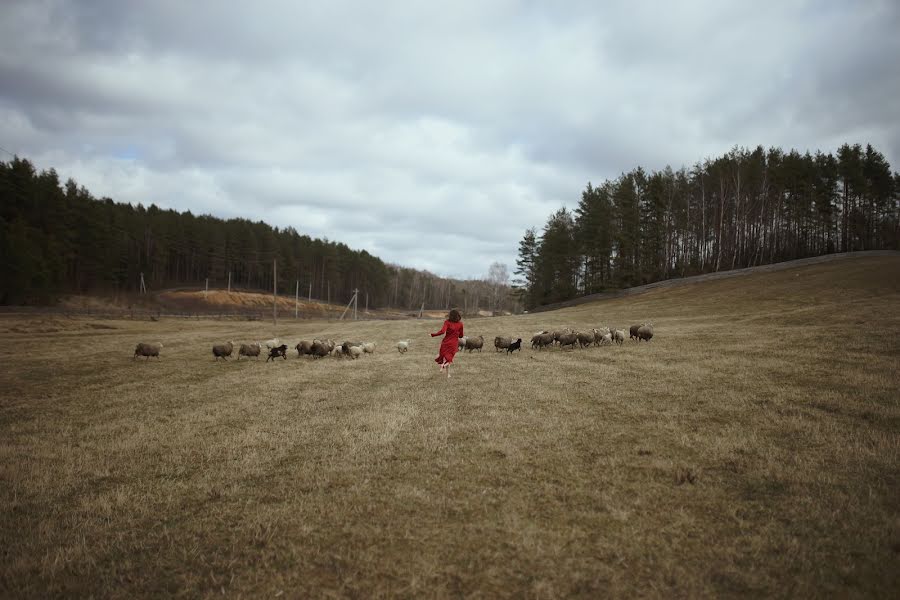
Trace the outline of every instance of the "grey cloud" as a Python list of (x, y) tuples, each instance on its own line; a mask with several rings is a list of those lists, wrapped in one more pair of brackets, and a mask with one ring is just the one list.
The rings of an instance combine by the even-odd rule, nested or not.
[(843, 142), (873, 142), (896, 168), (900, 155), (900, 81), (895, 64), (900, 9), (889, 1), (853, 5), (813, 2), (735, 4), (704, 2), (665, 4), (578, 1), (557, 6), (532, 1), (464, 2), (442, 5), (406, 2), (256, 3), (38, 0), (6, 2), (0, 10), (0, 144), (75, 179), (100, 196), (200, 212), (257, 219), (364, 248), (386, 260), (448, 274), (481, 276), (494, 259), (512, 266), (523, 230), (540, 225), (563, 203), (574, 207), (587, 181), (597, 183), (640, 165), (649, 170), (688, 165), (738, 145), (779, 145), (830, 151)]

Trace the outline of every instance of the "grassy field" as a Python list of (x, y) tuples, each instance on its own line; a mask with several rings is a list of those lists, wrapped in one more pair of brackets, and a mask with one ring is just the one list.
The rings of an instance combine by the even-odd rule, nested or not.
[[(676, 288), (543, 314), (466, 321), (467, 333), (486, 336), (485, 352), (458, 356), (451, 380), (437, 375), (436, 321), (281, 323), (276, 334), (289, 343), (315, 336), (376, 341), (379, 352), (355, 361), (334, 358), (214, 362), (209, 348), (215, 341), (265, 339), (273, 334), (271, 324), (164, 320), (158, 323), (25, 318), (0, 318), (0, 596), (7, 597), (263, 597), (695, 597), (702, 596), (897, 597), (900, 576), (900, 257), (868, 257)], [(514, 333), (526, 339), (541, 328), (627, 325), (652, 319), (657, 334), (651, 342), (612, 347), (494, 354), (493, 336)], [(163, 341), (161, 360), (131, 361), (137, 341)], [(392, 349), (401, 337), (413, 339), (408, 355)]]

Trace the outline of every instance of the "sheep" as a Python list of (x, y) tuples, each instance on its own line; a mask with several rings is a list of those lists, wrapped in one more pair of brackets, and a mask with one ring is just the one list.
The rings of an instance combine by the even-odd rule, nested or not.
[(582, 348), (589, 346), (594, 342), (595, 337), (593, 331), (586, 332), (579, 332), (575, 335), (579, 344)]
[(471, 337), (466, 338), (465, 347), (471, 354), (471, 351), (477, 349), (480, 353), (482, 350), (484, 340), (484, 336), (478, 336), (477, 338)]
[(348, 353), (351, 358), (355, 360), (364, 353), (363, 347), (359, 346), (348, 346)]
[(297, 351), (299, 357), (306, 354), (311, 354), (312, 342), (306, 341), (301, 341), (294, 347)]
[(594, 337), (594, 346), (601, 346), (604, 340), (604, 335), (611, 333), (607, 327), (603, 329), (593, 329)]
[(570, 346), (574, 349), (579, 337), (574, 333), (567, 333), (560, 336), (558, 341), (561, 348), (565, 346)]
[(625, 331), (620, 329), (613, 332), (613, 338), (616, 343), (620, 345), (624, 344), (625, 336)]
[(323, 342), (319, 340), (314, 340), (310, 349), (309, 354), (315, 358), (319, 358), (327, 355), (333, 350), (328, 345)]
[(506, 349), (508, 355), (517, 350), (521, 352), (521, 347), (522, 339), (518, 338), (516, 341), (511, 343)]
[(568, 334), (573, 333), (570, 328), (565, 328), (561, 330), (556, 330), (552, 332), (553, 340), (558, 343), (561, 337)]
[(365, 353), (369, 354), (373, 354), (375, 353), (376, 345), (374, 342), (369, 342), (361, 345), (362, 351)]
[(163, 343), (142, 343), (137, 343), (134, 353), (133, 360), (140, 356), (145, 356), (148, 361), (151, 356), (155, 356), (159, 361), (159, 355), (160, 351), (163, 347)]
[(273, 360), (279, 356), (286, 360), (286, 352), (288, 348), (286, 344), (282, 344), (281, 346), (274, 347), (269, 350), (269, 355), (266, 362)]
[(642, 324), (634, 324), (630, 326), (630, 339), (637, 341), (639, 341), (638, 333), (639, 329), (644, 325)]
[(212, 348), (212, 352), (214, 356), (216, 361), (220, 358), (227, 361), (227, 357), (231, 356), (233, 351), (234, 345), (233, 341), (226, 342), (228, 343), (214, 345)]
[(498, 336), (494, 338), (495, 351), (499, 352), (500, 351), (508, 348), (512, 342), (512, 338), (508, 337)]
[(238, 359), (239, 361), (241, 356), (254, 357), (258, 359), (261, 350), (261, 346), (259, 342), (251, 344), (241, 344), (239, 350)]
[(532, 343), (532, 348), (538, 347), (539, 350), (546, 346), (551, 346), (554, 342), (553, 334), (549, 332), (544, 332), (544, 333), (533, 336), (531, 341)]
[(406, 353), (409, 349), (410, 342), (409, 338), (404, 340), (397, 341), (397, 348), (399, 353)]
[(458, 339), (458, 350), (464, 350), (466, 347), (467, 339), (468, 338), (464, 336), (459, 338)]
[(612, 344), (612, 334), (608, 332), (602, 334), (601, 339), (599, 345), (608, 344)]
[(651, 322), (640, 327), (638, 331), (638, 340), (648, 341), (654, 336), (653, 326)]
[(281, 343), (280, 340), (276, 337), (273, 338), (265, 342), (265, 346), (270, 350), (275, 347), (280, 346)]

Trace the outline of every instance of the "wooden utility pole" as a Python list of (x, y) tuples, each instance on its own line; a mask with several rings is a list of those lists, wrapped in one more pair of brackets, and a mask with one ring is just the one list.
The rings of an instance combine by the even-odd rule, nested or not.
[(358, 289), (354, 289), (353, 304), (354, 302), (354, 321), (358, 320), (357, 319), (358, 299)]
[(206, 281), (205, 288), (204, 297), (206, 300), (206, 298), (208, 294), (208, 276), (205, 281)]
[(311, 299), (312, 291), (312, 282), (310, 282), (309, 287), (308, 298), (308, 300), (311, 304), (312, 297)]
[(273, 326), (277, 328), (277, 259), (273, 259)]
[[(354, 290), (354, 294), (348, 303), (339, 319), (339, 320), (343, 320), (344, 317), (352, 304), (354, 304), (356, 300), (358, 290)], [(356, 310), (354, 307), (354, 319), (355, 321)]]
[(296, 281), (295, 298), (295, 320), (297, 319), (298, 315), (298, 310), (299, 300), (298, 302), (299, 294), (299, 280)]
[(422, 318), (423, 316), (425, 303), (423, 300), (419, 313), (419, 318)]
[(228, 292), (230, 295), (231, 289), (231, 273), (229, 270), (228, 275)]

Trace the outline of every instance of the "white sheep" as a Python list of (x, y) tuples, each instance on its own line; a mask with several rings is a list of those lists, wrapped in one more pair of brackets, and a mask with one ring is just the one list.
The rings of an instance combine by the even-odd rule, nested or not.
[(359, 346), (348, 346), (348, 352), (352, 359), (356, 359), (363, 354), (363, 348)]
[(407, 352), (409, 350), (410, 340), (408, 339), (398, 341), (397, 346), (398, 352), (403, 353)]
[(363, 352), (373, 354), (375, 353), (376, 344), (373, 342), (368, 342), (361, 345)]
[(265, 342), (265, 344), (266, 348), (270, 350), (275, 347), (277, 347), (281, 345), (279, 338), (275, 337)]
[(616, 329), (613, 334), (614, 341), (619, 345), (624, 344), (624, 342), (626, 335), (625, 331), (620, 329)]

